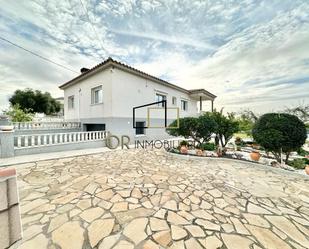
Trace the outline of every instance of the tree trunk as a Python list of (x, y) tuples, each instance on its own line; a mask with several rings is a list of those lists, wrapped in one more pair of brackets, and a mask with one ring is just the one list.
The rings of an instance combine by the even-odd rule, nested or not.
[(288, 160), (290, 155), (290, 152), (287, 152), (286, 155), (285, 164), (288, 164)]
[(280, 153), (272, 152), (272, 153), (277, 161), (280, 163), (281, 163), (281, 154)]

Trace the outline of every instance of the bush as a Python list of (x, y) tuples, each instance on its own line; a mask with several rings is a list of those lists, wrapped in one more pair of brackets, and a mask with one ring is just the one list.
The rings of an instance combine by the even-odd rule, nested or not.
[(216, 134), (216, 144), (218, 144), (220, 140), (220, 142), (222, 147), (225, 147), (229, 140), (232, 138), (233, 134), (239, 131), (239, 124), (237, 120), (235, 119), (233, 115), (228, 115), (227, 117), (223, 115), (222, 111), (218, 112), (209, 113), (217, 125), (214, 133)]
[(189, 145), (188, 141), (184, 140), (182, 140), (179, 145), (182, 146), (188, 146)]
[(290, 161), (289, 160), (288, 165), (297, 169), (305, 169), (306, 165), (307, 165), (309, 160), (307, 161), (304, 157), (304, 159), (299, 158), (297, 159), (292, 160), (294, 161)]
[(244, 142), (243, 141), (240, 137), (236, 137), (235, 140), (235, 144), (238, 146), (244, 146)]
[(272, 152), (278, 162), (280, 162), (281, 154), (281, 150), (286, 153), (286, 157), (285, 161), (287, 164), (289, 156), (292, 151), (297, 151), (305, 142), (307, 137), (306, 130), (304, 123), (295, 116), (290, 114), (269, 113), (263, 115), (258, 120), (254, 126), (252, 133), (254, 140), (262, 146), (268, 151)]
[(299, 148), (297, 151), (298, 155), (302, 156), (306, 157), (305, 156), (309, 155), (309, 152), (303, 149), (304, 148)]
[(204, 143), (200, 145), (200, 149), (210, 151), (214, 151), (216, 147), (214, 143)]
[(179, 121), (179, 128), (171, 128), (177, 126), (177, 119), (168, 126), (170, 127), (166, 129), (167, 133), (173, 136), (181, 136), (185, 138), (190, 138), (194, 140), (194, 142), (199, 143), (197, 144), (203, 143), (209, 141), (215, 129), (216, 125), (212, 117), (207, 114), (205, 114), (197, 118), (191, 117), (180, 118)]
[(9, 116), (10, 120), (13, 122), (28, 122), (32, 121), (34, 115), (30, 113), (27, 113), (27, 109), (26, 111), (22, 110), (18, 104), (15, 105), (10, 107), (8, 110), (4, 111), (4, 114)]

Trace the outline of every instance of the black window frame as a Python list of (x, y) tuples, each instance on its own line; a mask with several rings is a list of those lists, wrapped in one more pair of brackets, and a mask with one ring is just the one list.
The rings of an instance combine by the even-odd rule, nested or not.
[(186, 111), (188, 111), (188, 101), (186, 100), (181, 100), (181, 110)]
[(159, 105), (157, 106), (161, 107), (165, 107), (165, 102), (162, 102), (167, 100), (167, 96), (163, 94), (160, 93), (156, 93), (156, 102), (161, 102), (157, 104)]

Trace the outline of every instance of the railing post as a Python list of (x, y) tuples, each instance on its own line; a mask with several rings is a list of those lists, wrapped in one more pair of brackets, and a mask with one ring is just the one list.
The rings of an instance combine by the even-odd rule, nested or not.
[(24, 138), (24, 146), (27, 147), (28, 147), (28, 135), (25, 135)]
[(35, 141), (34, 138), (35, 138), (34, 135), (31, 135), (31, 146), (34, 146)]
[(21, 137), (19, 135), (17, 138), (17, 147), (20, 148), (21, 146)]
[(0, 131), (0, 158), (13, 157), (14, 155), (14, 130), (10, 131)]
[(40, 146), (41, 144), (41, 135), (38, 135), (37, 138), (37, 145)]

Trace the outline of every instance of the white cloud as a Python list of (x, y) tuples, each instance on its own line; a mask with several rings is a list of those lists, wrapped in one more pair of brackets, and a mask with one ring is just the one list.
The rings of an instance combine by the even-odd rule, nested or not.
[[(186, 88), (205, 88), (218, 96), (216, 103), (217, 107), (226, 106), (227, 111), (238, 110), (247, 106), (261, 112), (280, 108), (285, 105), (294, 104), (302, 100), (308, 101), (309, 83), (309, 4), (306, 0), (267, 1), (239, 0), (227, 1), (181, 1), (129, 1), (83, 1), (103, 45), (103, 50), (78, 0), (56, 1), (37, 0), (33, 1), (4, 1), (0, 7), (0, 32), (2, 36), (41, 54), (46, 57), (77, 71), (82, 67), (92, 67), (108, 56), (112, 56), (147, 72), (163, 78)], [(57, 87), (62, 83), (72, 78), (74, 74), (30, 55), (25, 52), (0, 41), (0, 111), (7, 103), (7, 98), (15, 89), (29, 87), (49, 91), (55, 96), (63, 94)]]

